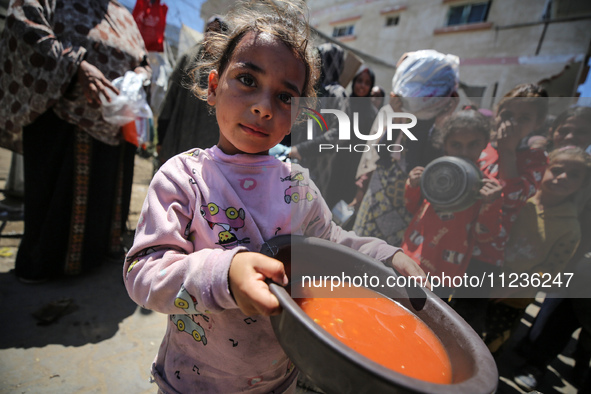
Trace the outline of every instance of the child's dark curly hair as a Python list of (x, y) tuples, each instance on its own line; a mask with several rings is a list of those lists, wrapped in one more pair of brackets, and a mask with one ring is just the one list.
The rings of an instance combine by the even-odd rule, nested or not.
[(487, 142), (490, 140), (490, 130), (491, 124), (490, 119), (475, 109), (464, 109), (456, 112), (446, 119), (441, 129), (433, 136), (434, 144), (442, 149), (447, 138), (455, 132), (462, 129), (468, 129), (482, 134)]
[[(200, 76), (208, 75), (212, 70), (217, 70), (219, 75), (223, 74), (238, 44), (245, 35), (250, 32), (262, 32), (270, 34), (283, 42), (305, 66), (306, 73), (302, 97), (316, 97), (314, 87), (319, 76), (319, 60), (317, 55), (310, 44), (310, 34), (306, 4), (299, 0), (282, 1), (276, 0), (240, 0), (225, 17), (229, 30), (224, 33), (212, 33), (204, 40), (204, 45), (208, 53), (199, 64), (193, 74), (198, 82)], [(195, 83), (192, 88), (195, 95), (203, 100), (207, 101), (207, 88)]]
[(534, 103), (536, 107), (536, 113), (538, 121), (542, 121), (546, 118), (548, 111), (548, 94), (546, 90), (539, 85), (530, 83), (520, 84), (516, 86), (504, 95), (497, 105), (497, 114), (503, 108), (512, 102), (516, 100), (520, 102), (524, 101)]

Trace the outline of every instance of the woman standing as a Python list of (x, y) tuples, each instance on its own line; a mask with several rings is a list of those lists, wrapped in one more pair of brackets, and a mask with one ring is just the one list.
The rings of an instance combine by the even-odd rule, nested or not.
[[(332, 166), (333, 170), (331, 176), (326, 197), (326, 201), (331, 209), (338, 201), (343, 200), (347, 203), (354, 203), (355, 195), (357, 188), (355, 184), (355, 178), (357, 170), (361, 157), (361, 153), (355, 151), (353, 147), (358, 144), (364, 144), (367, 142), (357, 138), (354, 132), (351, 133), (351, 140), (347, 141), (336, 141), (341, 145), (351, 146), (351, 150), (339, 149), (335, 156)], [(375, 76), (373, 71), (365, 66), (362, 66), (353, 78), (351, 92), (349, 102), (349, 119), (353, 121), (355, 112), (358, 117), (358, 130), (363, 134), (369, 134), (373, 122), (377, 114), (377, 110), (371, 100), (371, 92), (375, 82)]]
[(0, 45), (0, 58), (4, 59), (0, 79), (0, 146), (24, 154), (25, 178), (25, 230), (16, 260), (15, 273), (24, 282), (38, 282), (63, 274), (78, 274), (98, 264), (110, 254), (122, 251), (120, 236), (128, 215), (135, 147), (122, 141), (120, 127), (108, 123), (102, 118), (100, 97), (119, 92), (110, 82), (130, 70), (150, 75), (144, 44), (133, 18), (126, 8), (114, 0), (39, 1), (11, 2)]

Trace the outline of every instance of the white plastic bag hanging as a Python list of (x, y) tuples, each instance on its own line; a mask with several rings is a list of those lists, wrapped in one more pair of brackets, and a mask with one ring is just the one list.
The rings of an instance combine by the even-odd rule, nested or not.
[(132, 71), (127, 71), (123, 77), (119, 77), (112, 81), (113, 85), (121, 92), (116, 97), (113, 92), (109, 103), (105, 97), (101, 95), (102, 106), (101, 108), (104, 119), (108, 122), (116, 125), (121, 126), (133, 121), (137, 118), (153, 118), (153, 113), (147, 101), (144, 85), (146, 79), (145, 75), (136, 73)]

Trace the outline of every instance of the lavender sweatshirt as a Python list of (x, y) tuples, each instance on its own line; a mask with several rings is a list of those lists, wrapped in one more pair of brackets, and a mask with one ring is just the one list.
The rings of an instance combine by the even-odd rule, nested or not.
[(205, 392), (209, 393), (256, 392), (284, 392), (296, 378), (294, 367), (276, 340), (268, 317), (243, 315), (229, 291), (228, 272), (233, 256), (240, 250), (259, 251), (265, 241), (282, 234), (306, 235), (327, 239), (353, 248), (384, 262), (399, 250), (376, 238), (363, 238), (343, 230), (332, 222), (330, 210), (304, 168), (279, 161), (272, 156), (239, 154), (228, 156), (216, 147), (205, 150), (195, 149), (176, 156), (167, 161), (153, 178), (138, 222), (134, 243), (127, 256), (123, 273), (126, 287), (131, 298), (142, 307), (169, 315), (167, 330), (152, 367), (153, 377), (160, 389), (167, 393)]

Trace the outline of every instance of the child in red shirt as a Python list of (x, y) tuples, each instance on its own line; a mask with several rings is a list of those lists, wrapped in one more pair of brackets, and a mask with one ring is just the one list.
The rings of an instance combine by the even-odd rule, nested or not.
[[(535, 194), (547, 165), (547, 156), (543, 148), (530, 148), (527, 143), (529, 135), (542, 126), (547, 114), (548, 106), (547, 92), (536, 84), (521, 84), (509, 91), (499, 102), (496, 113), (493, 141), (487, 145), (478, 161), (481, 171), (487, 176), (498, 180), (503, 187), (501, 215), (501, 229), (496, 237), (486, 240), (480, 239), (476, 240), (467, 273), (468, 276), (485, 277), (494, 277), (501, 272), (504, 259), (504, 251), (511, 227), (519, 212), (525, 205), (527, 200)], [(467, 291), (455, 294), (456, 299), (452, 302), (452, 306), (472, 327), (479, 334), (484, 337), (486, 313), (490, 291), (490, 283), (485, 283), (483, 287), (462, 289)]]
[(493, 142), (488, 144), (478, 161), (481, 171), (486, 175), (499, 180), (503, 186), (502, 230), (496, 239), (485, 242), (477, 242), (473, 255), (477, 263), (471, 265), (478, 265), (482, 271), (501, 268), (504, 260), (504, 248), (512, 225), (521, 209), (525, 205), (527, 200), (535, 194), (538, 188), (547, 164), (547, 155), (543, 149), (533, 149), (528, 146), (527, 141), (530, 134), (543, 124), (547, 114), (548, 101), (546, 91), (534, 84), (523, 84), (515, 87), (503, 97), (499, 103), (495, 119), (496, 131)]
[[(474, 244), (478, 240), (485, 242), (498, 236), (501, 229), (500, 217), (502, 188), (500, 184), (490, 176), (484, 177), (479, 200), (471, 206), (459, 212), (443, 212), (436, 210), (432, 204), (421, 197), (420, 181), (424, 167), (416, 167), (411, 170), (406, 184), (405, 197), (406, 208), (414, 215), (405, 233), (402, 247), (405, 253), (417, 261), (423, 270), (433, 276), (461, 276), (466, 272)], [(471, 109), (459, 111), (446, 120), (440, 136), (445, 154), (464, 158), (476, 164), (483, 150), (489, 142), (489, 120), (477, 111)], [(447, 297), (446, 290), (437, 292), (440, 296)]]

